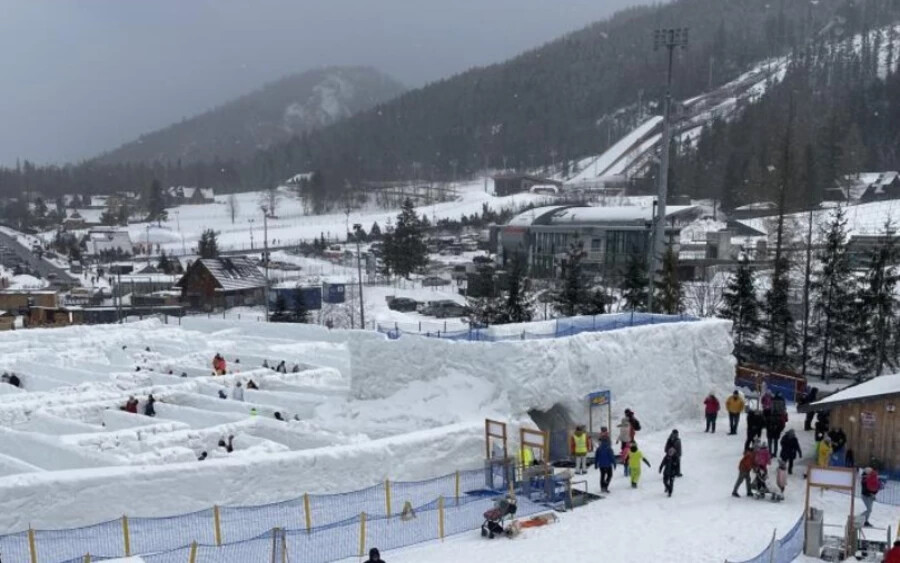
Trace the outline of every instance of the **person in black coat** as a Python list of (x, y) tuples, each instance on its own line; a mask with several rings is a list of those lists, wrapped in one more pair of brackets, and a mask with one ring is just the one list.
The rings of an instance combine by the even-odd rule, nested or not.
[(369, 554), (369, 559), (364, 563), (386, 563), (381, 559), (379, 550), (376, 548), (371, 548)]
[[(817, 400), (818, 390), (816, 387), (811, 387), (798, 402), (798, 405), (805, 405), (813, 403)], [(815, 414), (815, 412), (807, 412), (804, 423), (804, 430), (808, 431), (812, 430), (812, 425)]]
[(156, 401), (152, 394), (150, 394), (145, 405), (144, 410), (144, 414), (149, 417), (153, 417), (156, 415), (155, 408), (155, 403)]
[(666, 454), (661, 463), (659, 470), (663, 475), (663, 481), (666, 492), (670, 498), (673, 492), (674, 484), (674, 480), (678, 472), (678, 466), (679, 464), (675, 448), (673, 447), (667, 450)]
[(832, 430), (828, 433), (830, 438), (831, 438), (833, 451), (835, 453), (840, 453), (846, 444), (847, 438), (845, 432), (840, 428), (836, 429)]
[(769, 418), (766, 425), (766, 434), (769, 450), (773, 456), (777, 456), (778, 452), (779, 440), (783, 431), (784, 431), (785, 425), (782, 416), (774, 412)]
[(664, 450), (667, 453), (670, 449), (674, 449), (675, 453), (674, 468), (676, 477), (682, 477), (680, 466), (680, 462), (682, 454), (682, 443), (677, 429), (673, 429), (668, 438), (665, 445)]
[(766, 420), (760, 411), (756, 410), (748, 410), (746, 420), (747, 438), (745, 442), (744, 451), (748, 450), (752, 444), (753, 440), (761, 437), (763, 429), (766, 424)]
[(793, 464), (795, 459), (799, 459), (802, 455), (799, 442), (793, 429), (789, 429), (782, 437), (780, 443), (781, 449), (780, 454), (780, 458), (787, 463), (788, 469), (788, 473), (792, 475)]

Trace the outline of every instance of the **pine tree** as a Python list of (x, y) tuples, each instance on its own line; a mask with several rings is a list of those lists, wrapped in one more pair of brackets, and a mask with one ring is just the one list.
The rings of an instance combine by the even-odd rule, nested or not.
[(877, 247), (872, 250), (868, 269), (854, 301), (856, 349), (853, 353), (853, 363), (859, 377), (866, 375), (881, 376), (886, 365), (892, 369), (897, 367), (896, 359), (891, 351), (898, 336), (894, 319), (897, 303), (895, 291), (900, 276), (895, 265), (898, 255), (892, 227), (887, 225), (882, 239)]
[(373, 224), (369, 232), (369, 240), (377, 241), (381, 239), (382, 235), (381, 229), (376, 220)]
[(640, 256), (636, 254), (632, 254), (629, 259), (625, 273), (622, 281), (620, 287), (626, 308), (632, 311), (643, 311), (646, 309), (649, 283), (646, 269), (646, 265)]
[(660, 312), (671, 315), (677, 314), (682, 311), (683, 298), (682, 287), (677, 273), (678, 258), (673, 248), (669, 245), (664, 256), (659, 273), (659, 280), (654, 282), (656, 292), (654, 302), (655, 308)]
[(565, 258), (561, 263), (561, 274), (562, 285), (554, 295), (553, 300), (556, 309), (559, 314), (567, 317), (579, 314), (581, 304), (585, 302), (585, 293), (582, 262), (586, 256), (582, 240), (577, 240), (570, 245)]
[(502, 298), (496, 295), (494, 273), (493, 267), (482, 266), (477, 269), (476, 276), (470, 281), (469, 288), (470, 293), (467, 299), (467, 305), (470, 311), (470, 324), (477, 326), (487, 326), (504, 322), (503, 310), (504, 306)]
[(174, 269), (173, 265), (171, 261), (163, 249), (160, 254), (159, 260), (157, 264), (157, 269), (161, 272), (168, 274), (172, 273)]
[(200, 258), (207, 259), (217, 258), (219, 254), (217, 243), (217, 232), (211, 229), (206, 229), (201, 235), (198, 245), (198, 252)]
[(522, 256), (517, 255), (513, 258), (509, 274), (508, 287), (500, 315), (502, 323), (513, 323), (530, 322), (533, 318), (533, 304), (527, 290), (528, 282), (526, 276), (526, 268)]
[(852, 344), (851, 323), (851, 306), (853, 277), (846, 248), (846, 227), (847, 221), (843, 207), (837, 207), (825, 234), (825, 246), (817, 255), (821, 265), (811, 284), (811, 290), (816, 299), (814, 310), (816, 321), (813, 327), (815, 355), (813, 354), (814, 362), (820, 369), (821, 376), (828, 381), (835, 365), (841, 366), (848, 360)]
[(160, 226), (161, 221), (167, 219), (167, 212), (165, 208), (165, 197), (159, 180), (154, 179), (151, 184), (148, 190), (147, 197), (148, 221), (157, 221)]
[(416, 213), (411, 199), (407, 198), (403, 203), (394, 228), (384, 235), (383, 250), (383, 258), (384, 268), (388, 276), (392, 273), (408, 279), (411, 274), (424, 268), (427, 264), (427, 250), (424, 238), (424, 231), (422, 223)]
[(780, 367), (788, 364), (788, 351), (794, 344), (795, 338), (794, 319), (789, 307), (790, 282), (789, 275), (789, 261), (783, 257), (776, 260), (774, 271), (771, 280), (771, 286), (765, 295), (764, 310), (766, 318), (763, 326), (765, 330), (767, 346), (769, 353), (769, 363), (772, 368)]
[(745, 259), (739, 263), (736, 273), (731, 278), (723, 295), (724, 304), (719, 313), (719, 317), (732, 320), (732, 335), (735, 342), (735, 354), (739, 362), (748, 358), (748, 340), (758, 333), (759, 327), (759, 303), (756, 291), (756, 281), (754, 273)]

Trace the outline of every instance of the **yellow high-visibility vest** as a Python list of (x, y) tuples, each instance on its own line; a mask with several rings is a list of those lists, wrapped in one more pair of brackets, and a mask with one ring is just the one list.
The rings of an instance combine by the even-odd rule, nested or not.
[(579, 434), (573, 434), (575, 454), (578, 455), (587, 455), (587, 434), (585, 433)]
[(530, 447), (521, 447), (521, 462), (524, 467), (529, 467), (533, 465), (534, 458), (533, 453)]

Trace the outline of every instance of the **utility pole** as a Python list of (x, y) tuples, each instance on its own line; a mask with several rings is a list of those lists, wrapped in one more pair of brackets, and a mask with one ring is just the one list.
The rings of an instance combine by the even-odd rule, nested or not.
[(363, 293), (363, 283), (361, 269), (361, 259), (360, 238), (362, 226), (358, 223), (353, 225), (356, 242), (357, 254), (358, 280), (359, 297), (360, 319), (361, 328), (365, 330), (364, 298)]
[(265, 278), (265, 321), (269, 323), (269, 254), (268, 247), (267, 224), (268, 208), (264, 207), (262, 208), (264, 217), (264, 252), (263, 256), (264, 260)]
[(660, 145), (660, 163), (656, 213), (654, 217), (654, 231), (650, 250), (649, 271), (648, 311), (653, 312), (653, 288), (659, 261), (665, 252), (666, 242), (665, 238), (666, 204), (668, 184), (669, 151), (671, 139), (671, 129), (670, 120), (672, 95), (671, 91), (673, 56), (676, 47), (686, 48), (688, 41), (688, 28), (666, 28), (654, 30), (654, 52), (663, 47), (668, 50), (668, 63), (666, 89), (664, 103), (663, 130)]

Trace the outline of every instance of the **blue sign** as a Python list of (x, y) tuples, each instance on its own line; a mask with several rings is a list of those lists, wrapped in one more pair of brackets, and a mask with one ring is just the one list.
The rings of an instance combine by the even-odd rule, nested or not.
[(296, 301), (298, 294), (303, 299), (303, 303), (307, 311), (320, 310), (322, 306), (322, 288), (317, 286), (310, 287), (290, 288), (276, 288), (271, 290), (269, 295), (270, 307), (274, 307), (279, 295), (283, 298), (287, 310), (294, 310)]
[(595, 392), (588, 395), (588, 399), (591, 406), (600, 406), (609, 405), (611, 401), (611, 393), (608, 389), (603, 391)]
[(345, 302), (345, 284), (325, 283), (323, 286), (323, 302), (330, 304), (337, 304)]

